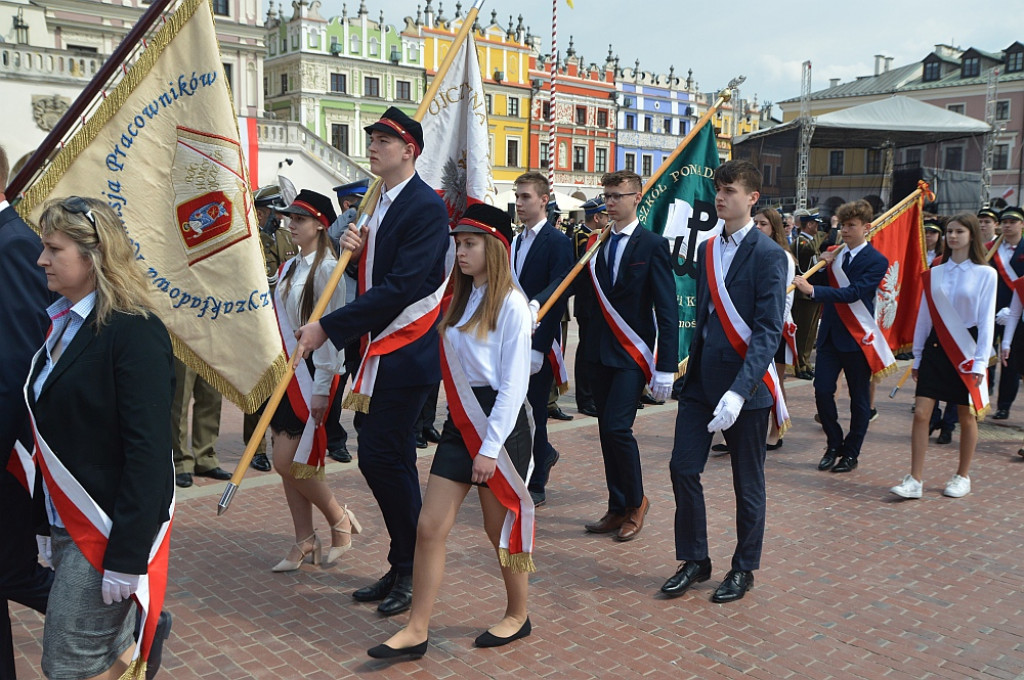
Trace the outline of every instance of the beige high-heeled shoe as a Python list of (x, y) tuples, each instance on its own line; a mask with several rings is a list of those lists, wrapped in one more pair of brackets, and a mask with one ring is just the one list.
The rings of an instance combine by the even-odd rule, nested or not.
[[(345, 505), (343, 508), (344, 515), (342, 519), (337, 523), (331, 527), (332, 537), (332, 545), (325, 554), (323, 559), (322, 566), (328, 566), (332, 564), (352, 547), (351, 537), (346, 545), (338, 546), (333, 546), (333, 533), (353, 535), (361, 533), (361, 526), (351, 511)], [(340, 528), (347, 518), (350, 524), (349, 530), (345, 530)]]
[[(321, 542), (315, 533), (305, 539), (294, 544), (293, 548), (297, 548), (300, 553), (299, 559), (295, 561), (289, 559), (292, 552), (272, 568), (272, 572), (287, 572), (298, 570), (305, 560), (307, 556), (311, 556), (311, 563), (315, 565), (320, 562), (322, 549)], [(312, 539), (312, 545), (307, 548), (305, 546)]]

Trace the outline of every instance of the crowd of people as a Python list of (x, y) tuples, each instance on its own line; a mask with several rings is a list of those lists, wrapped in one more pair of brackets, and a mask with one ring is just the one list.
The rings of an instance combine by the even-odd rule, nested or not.
[[(443, 580), (447, 538), (473, 486), (506, 593), (506, 609), (474, 641), (480, 647), (503, 646), (532, 634), (528, 595), (538, 508), (545, 505), (559, 453), (548, 437), (546, 420), (566, 416), (556, 401), (567, 386), (567, 322), (576, 318), (575, 397), (579, 414), (596, 418), (608, 498), (584, 531), (627, 543), (640, 537), (650, 505), (634, 425), (638, 407), (678, 400), (671, 459), (676, 569), (660, 589), (672, 599), (713, 576), (702, 477), (717, 432), (724, 436), (736, 494), (736, 543), (730, 567), (710, 599), (721, 604), (744, 598), (760, 565), (766, 519), (765, 452), (782, 446), (789, 420), (784, 385), (787, 368), (812, 383), (826, 448), (817, 469), (841, 474), (856, 471), (873, 409), (873, 382), (896, 366), (874, 319), (875, 296), (889, 262), (868, 241), (875, 210), (864, 200), (839, 205), (826, 231), (818, 212), (760, 209), (761, 174), (749, 161), (728, 161), (714, 171), (715, 207), (723, 230), (697, 247), (696, 318), (685, 371), (679, 376), (678, 312), (669, 243), (638, 222), (643, 180), (631, 170), (607, 173), (599, 196), (583, 204), (584, 219), (556, 226), (547, 177), (530, 171), (515, 180), (517, 234), (510, 213), (484, 204), (471, 205), (453, 226), (443, 200), (415, 172), (425, 142), (420, 124), (394, 107), (368, 128), (370, 169), (383, 180), (379, 196), (356, 218), (367, 184), (337, 186), (337, 201), (306, 188), (287, 200), (276, 186), (256, 192), (256, 208), (281, 337), (297, 372), (271, 419), (271, 446), (258, 448), (252, 467), (279, 475), (294, 529), (294, 544), (272, 571), (295, 571), (307, 560), (329, 567), (349, 551), (362, 525), (325, 481), (325, 460), (352, 461), (339, 416), (342, 406), (354, 409), (359, 465), (389, 534), (388, 572), (350, 595), (388, 617), (410, 610), (408, 625), (367, 652), (376, 659), (416, 659), (427, 653), (431, 615)], [(41, 241), (0, 194), (0, 284), (11, 294), (0, 308), (7, 329), (0, 449), (20, 457), (37, 446), (38, 475), (22, 480), (5, 465), (0, 496), (5, 519), (2, 596), (46, 613), (41, 668), (49, 678), (114, 678), (139, 661), (134, 639), (145, 640), (148, 678), (155, 674), (172, 619), (157, 601), (137, 614), (132, 602), (164, 571), (175, 486), (189, 487), (195, 475), (228, 480), (215, 452), (221, 397), (172, 353), (168, 333), (154, 311), (119, 219), (103, 200), (71, 196), (50, 201), (40, 218)], [(1023, 212), (1010, 207), (931, 219), (924, 224), (927, 260), (912, 352), (916, 393), (910, 471), (891, 492), (905, 499), (920, 498), (928, 435), (960, 425), (960, 462), (943, 493), (957, 499), (971, 492), (969, 468), (997, 366), (1002, 364), (995, 418), (1007, 418), (1024, 365), (1024, 333), (1016, 333), (1024, 309), (1016, 281), (1024, 273)], [(0, 679), (14, 677), (9, 617), (0, 631)], [(840, 374), (845, 375), (852, 415), (844, 433), (834, 398)], [(422, 496), (415, 451), (437, 443)], [(329, 277), (345, 251), (352, 253), (341, 285), (327, 292)], [(439, 432), (433, 423), (441, 383), (449, 411)], [(322, 543), (314, 528), (314, 506), (329, 524), (330, 544)], [(594, 254), (570, 285), (560, 285), (586, 252)], [(315, 302), (326, 291), (330, 300), (320, 320), (310, 320)], [(7, 181), (6, 158), (0, 149), (0, 185)], [(247, 438), (257, 416), (246, 416)]]

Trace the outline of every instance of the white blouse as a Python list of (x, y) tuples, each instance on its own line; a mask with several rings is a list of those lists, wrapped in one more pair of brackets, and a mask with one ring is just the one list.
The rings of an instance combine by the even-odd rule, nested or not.
[[(792, 309), (795, 293), (795, 289), (788, 291), (785, 302), (783, 320), (793, 324)], [(796, 274), (796, 262), (794, 256), (787, 251), (787, 267), (786, 284), (788, 288), (790, 282), (792, 282)]]
[(497, 397), (488, 419), (486, 434), (479, 453), (490, 458), (496, 458), (505, 441), (512, 432), (526, 397), (530, 373), (531, 317), (525, 296), (517, 290), (511, 290), (499, 313), (495, 330), (488, 332), (485, 338), (478, 338), (475, 329), (464, 332), (458, 329), (468, 321), (482, 302), (486, 289), (485, 285), (472, 290), (462, 317), (456, 325), (446, 329), (446, 336), (452, 346), (470, 385), (474, 387), (488, 386), (497, 391)]
[[(993, 340), (997, 273), (993, 267), (974, 263), (968, 259), (958, 264), (951, 260), (931, 268), (935, 272), (941, 268), (945, 274), (941, 288), (966, 328), (978, 327), (977, 348), (972, 369), (973, 374), (984, 374), (987, 368)], [(914, 359), (913, 368), (919, 368), (925, 343), (933, 327), (931, 316), (923, 290), (915, 327), (913, 350)]]
[[(301, 297), (309, 275), (316, 254), (314, 252), (304, 256), (300, 254), (293, 258), (292, 271), (288, 281), (279, 283), (283, 293), (287, 288), (287, 298), (285, 298), (285, 309), (288, 320), (294, 329), (298, 329), (303, 323), (299, 318)], [(343, 372), (344, 356), (343, 349), (339, 351), (329, 340), (311, 354), (315, 369), (314, 376), (313, 395), (326, 396), (330, 394), (330, 386), (334, 376)], [(327, 254), (318, 268), (314, 281), (314, 293), (318, 296), (325, 289), (336, 264), (336, 260), (331, 254)], [(345, 277), (343, 276), (337, 288), (333, 291), (324, 316), (345, 305)]]

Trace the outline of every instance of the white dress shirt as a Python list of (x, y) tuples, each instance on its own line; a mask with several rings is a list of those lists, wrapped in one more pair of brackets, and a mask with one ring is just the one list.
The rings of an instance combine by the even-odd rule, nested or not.
[[(298, 329), (304, 322), (300, 317), (301, 296), (306, 284), (316, 255), (315, 251), (307, 255), (300, 254), (294, 258), (295, 264), (291, 265), (292, 271), (287, 281), (281, 282), (287, 318), (293, 329)], [(313, 396), (328, 396), (334, 376), (343, 372), (344, 351), (336, 349), (333, 343), (328, 341), (312, 352), (312, 357), (315, 369), (313, 381)], [(316, 300), (327, 285), (337, 261), (332, 255), (328, 254), (321, 263), (314, 279), (314, 291)], [(343, 277), (333, 292), (324, 315), (342, 307), (346, 299), (346, 290), (345, 277)]]
[[(944, 276), (941, 289), (957, 313), (966, 328), (978, 327), (977, 348), (971, 373), (982, 374), (987, 370), (993, 340), (997, 273), (994, 268), (965, 260), (957, 265), (951, 260), (933, 267), (932, 272), (942, 269)], [(923, 291), (916, 321), (913, 346), (914, 368), (919, 368), (925, 343), (933, 327), (930, 311)]]
[[(723, 280), (726, 278), (733, 260), (741, 242), (748, 234), (754, 225), (752, 218), (746, 225), (729, 236), (723, 231), (719, 237), (722, 242), (720, 246), (721, 250), (721, 259), (723, 267)], [(714, 314), (716, 310), (713, 297), (709, 297), (709, 314)], [(705, 326), (703, 334), (704, 339), (707, 335), (707, 327)]]
[[(639, 220), (635, 220), (618, 230), (613, 229), (606, 242), (604, 248), (604, 255), (606, 263), (609, 268), (609, 274), (615, 274), (610, 278), (613, 286), (620, 271), (621, 262), (626, 244), (639, 224)], [(614, 263), (608, 261), (608, 255), (611, 236), (615, 234), (622, 234), (623, 236), (618, 243), (615, 255)]]
[(391, 189), (382, 190), (377, 206), (369, 223), (372, 232), (382, 223), (388, 210), (391, 205), (397, 198), (415, 174), (415, 173), (408, 178)]
[(467, 332), (459, 330), (472, 316), (482, 302), (487, 284), (472, 290), (465, 309), (458, 323), (446, 329), (446, 337), (451, 343), (455, 356), (461, 365), (471, 387), (488, 386), (498, 393), (487, 423), (486, 433), (479, 453), (490, 458), (496, 458), (505, 441), (512, 432), (526, 397), (530, 373), (530, 357), (532, 324), (526, 298), (516, 289), (509, 293), (499, 313), (495, 329), (482, 338), (478, 337), (475, 328)]
[(514, 241), (511, 255), (514, 274), (518, 277), (531, 247), (536, 240), (540, 230), (545, 226), (547, 222), (546, 217), (538, 223), (523, 231)]
[[(795, 277), (796, 273), (796, 258), (787, 250), (787, 265), (786, 284), (787, 288)], [(785, 322), (794, 323), (791, 312), (795, 293), (795, 289), (788, 291), (784, 306), (784, 313), (783, 318)]]

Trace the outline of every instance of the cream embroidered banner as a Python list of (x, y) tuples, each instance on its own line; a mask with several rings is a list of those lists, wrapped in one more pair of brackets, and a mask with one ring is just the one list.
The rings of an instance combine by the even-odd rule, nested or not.
[(234, 108), (222, 65), (209, 1), (185, 0), (94, 114), (65, 146), (39, 181), (27, 191), (17, 210), (31, 223), (37, 220), (47, 199), (75, 195), (103, 198), (121, 216), (140, 263), (153, 287), (153, 304), (172, 336), (176, 355), (242, 408), (252, 412), (268, 397), (285, 365), (265, 271)]

